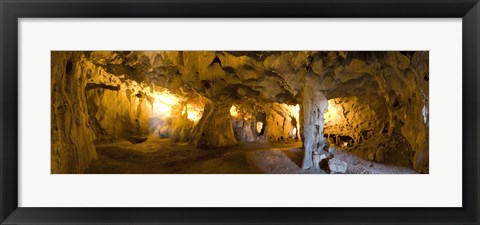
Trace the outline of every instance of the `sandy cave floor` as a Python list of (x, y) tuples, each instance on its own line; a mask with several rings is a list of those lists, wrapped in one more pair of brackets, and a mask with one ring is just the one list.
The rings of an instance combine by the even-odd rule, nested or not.
[[(308, 174), (325, 173), (324, 171), (311, 169), (301, 170), (302, 153), (301, 142), (274, 142), (269, 143), (261, 142), (243, 143), (230, 147), (204, 150), (196, 148), (188, 143), (178, 143), (174, 144), (168, 139), (149, 138), (146, 142), (135, 144), (125, 141), (120, 141), (108, 144), (96, 145), (98, 157), (84, 173), (91, 174), (265, 174)], [(336, 150), (334, 154), (335, 159), (341, 160), (347, 163), (347, 174), (409, 174), (416, 173), (414, 169), (383, 164), (364, 160), (344, 150)]]

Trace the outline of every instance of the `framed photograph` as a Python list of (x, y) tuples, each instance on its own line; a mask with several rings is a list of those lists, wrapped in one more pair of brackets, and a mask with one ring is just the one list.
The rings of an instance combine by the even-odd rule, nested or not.
[(1, 224), (372, 224), (479, 224), (479, 102), (480, 6), (477, 0), (348, 1), (340, 0), (274, 0), (270, 1), (198, 0), (95, 1), (83, 0), (0, 0), (1, 21), (0, 168), (0, 220)]

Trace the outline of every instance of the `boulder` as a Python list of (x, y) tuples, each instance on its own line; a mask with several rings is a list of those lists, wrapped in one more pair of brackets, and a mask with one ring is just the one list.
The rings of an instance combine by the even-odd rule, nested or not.
[(333, 158), (334, 159), (330, 159), (328, 162), (329, 167), (332, 173), (345, 173), (347, 170), (347, 162), (346, 162)]

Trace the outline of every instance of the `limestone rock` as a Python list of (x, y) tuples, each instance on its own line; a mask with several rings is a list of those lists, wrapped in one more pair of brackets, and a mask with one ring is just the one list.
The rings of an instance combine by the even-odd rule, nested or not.
[(371, 161), (375, 160), (375, 153), (371, 152), (370, 154), (369, 152), (367, 159)]
[(347, 166), (348, 166), (347, 162), (346, 162), (333, 158), (328, 161), (329, 166), (332, 173), (345, 173), (347, 170)]
[(376, 153), (374, 158), (376, 162), (380, 162), (379, 163), (383, 162), (386, 158), (386, 157), (384, 149), (378, 149)]
[(325, 142), (323, 135), (324, 118), (323, 115), (326, 109), (328, 104), (325, 95), (321, 92), (315, 89), (314, 87), (318, 80), (314, 77), (309, 77), (307, 81), (308, 81), (304, 88), (303, 96), (304, 96), (300, 113), (300, 119), (302, 123), (302, 138), (304, 145), (304, 159), (302, 164), (302, 168), (305, 169), (312, 167), (312, 155), (313, 151), (318, 151), (322, 149)]
[(196, 146), (200, 148), (217, 147), (224, 147), (233, 145), (237, 143), (234, 136), (230, 115), (230, 105), (216, 104), (211, 102), (207, 102), (205, 106), (204, 112), (202, 117), (193, 131), (193, 142)]
[(52, 52), (51, 97), (51, 173), (81, 173), (88, 167), (91, 161), (97, 157), (94, 143), (95, 135), (90, 125), (87, 107), (87, 101), (85, 97), (85, 88), (87, 81), (86, 74), (92, 69), (83, 65), (83, 53), (59, 52)]

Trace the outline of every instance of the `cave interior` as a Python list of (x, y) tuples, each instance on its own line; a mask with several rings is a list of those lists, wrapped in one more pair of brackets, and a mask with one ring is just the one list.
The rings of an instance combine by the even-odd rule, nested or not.
[(396, 51), (51, 51), (51, 173), (244, 173), (248, 174), (261, 173), (428, 173), (429, 161), (428, 131), (429, 97), (429, 53), (425, 51), (400, 52)]

